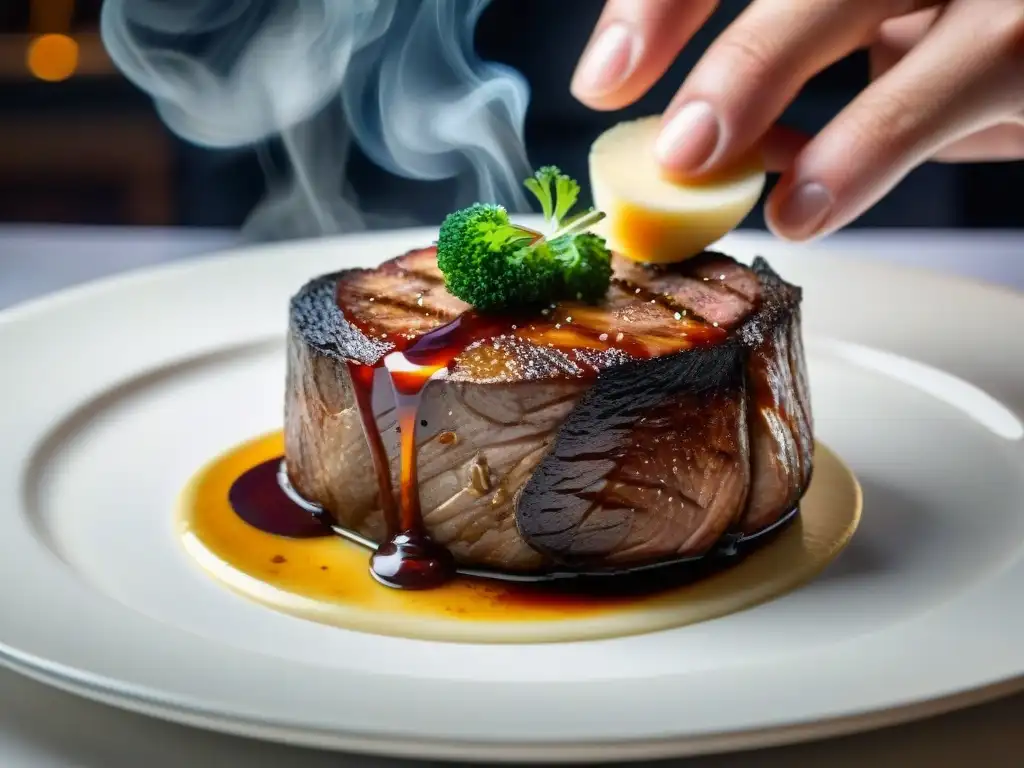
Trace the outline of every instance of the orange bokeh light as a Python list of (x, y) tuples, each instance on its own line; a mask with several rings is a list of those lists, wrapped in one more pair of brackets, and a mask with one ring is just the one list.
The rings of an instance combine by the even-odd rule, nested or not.
[(69, 36), (60, 34), (47, 34), (35, 38), (30, 44), (27, 52), (26, 63), (29, 70), (34, 76), (44, 81), (55, 82), (65, 80), (73, 75), (77, 68), (79, 60), (79, 48), (77, 42)]

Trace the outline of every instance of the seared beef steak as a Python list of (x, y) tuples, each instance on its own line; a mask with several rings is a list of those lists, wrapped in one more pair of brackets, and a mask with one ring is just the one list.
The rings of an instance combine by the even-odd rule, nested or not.
[[(459, 563), (514, 571), (625, 568), (706, 553), (727, 532), (755, 532), (777, 521), (798, 503), (810, 480), (813, 440), (799, 319), (800, 290), (784, 282), (759, 258), (751, 269), (719, 254), (707, 253), (681, 264), (656, 268), (616, 261), (616, 277), (602, 306), (563, 305), (531, 317), (509, 318), (506, 331), (481, 339), (456, 358), (445, 381), (431, 381), (423, 392), (417, 434), (420, 493), (425, 529), (435, 541), (448, 547)], [(291, 305), (286, 412), (286, 460), (292, 483), (301, 495), (324, 506), (341, 524), (380, 542), (386, 534), (367, 442), (355, 403), (349, 364), (375, 365), (400, 343), (451, 321), (469, 308), (445, 291), (432, 249), (423, 248), (371, 270), (353, 270), (316, 279), (301, 290)], [(373, 405), (388, 457), (396, 497), (399, 467), (394, 401), (383, 370), (378, 370)]]

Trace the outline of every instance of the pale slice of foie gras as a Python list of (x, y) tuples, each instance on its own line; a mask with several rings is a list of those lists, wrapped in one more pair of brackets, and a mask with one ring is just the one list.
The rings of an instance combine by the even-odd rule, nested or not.
[(678, 262), (696, 255), (734, 229), (747, 215), (758, 201), (766, 180), (763, 164), (756, 152), (727, 172), (696, 181), (669, 178), (655, 160), (654, 143), (661, 126), (660, 115), (620, 123), (599, 136), (592, 146), (589, 157), (590, 181), (595, 207), (607, 215), (593, 230), (606, 238), (612, 249), (635, 261), (650, 263)]

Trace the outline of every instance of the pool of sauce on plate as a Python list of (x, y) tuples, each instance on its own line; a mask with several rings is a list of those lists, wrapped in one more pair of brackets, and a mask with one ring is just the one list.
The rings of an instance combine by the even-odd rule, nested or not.
[(712, 556), (615, 575), (570, 576), (563, 574), (538, 574), (525, 581), (508, 581), (498, 574), (488, 577), (458, 575), (454, 571), (445, 582), (427, 590), (384, 589), (366, 567), (368, 549), (338, 535), (328, 514), (303, 505), (281, 481), (280, 471), (284, 444), (280, 432), (244, 444), (216, 462), (205, 472), (184, 522), (186, 530), (222, 562), (273, 587), (307, 599), (372, 610), (391, 611), (428, 617), (491, 621), (524, 621), (555, 620), (604, 613), (657, 598), (736, 563), (781, 532), (795, 517), (795, 511), (765, 535), (731, 547), (727, 543)]
[[(373, 366), (349, 363), (357, 407), (374, 466), (387, 534), (370, 559), (370, 571), (379, 583), (402, 589), (433, 589), (455, 577), (455, 561), (447, 549), (431, 539), (424, 525), (420, 508), (415, 430), (423, 387), (433, 378), (444, 377), (449, 368), (474, 344), (512, 336), (564, 350), (586, 378), (596, 378), (600, 371), (592, 356), (593, 352), (617, 352), (635, 360), (645, 360), (665, 352), (693, 348), (721, 341), (728, 333), (717, 326), (677, 312), (675, 317), (686, 325), (676, 338), (654, 341), (582, 322), (572, 323), (572, 315), (587, 316), (589, 307), (581, 302), (563, 302), (538, 311), (513, 315), (479, 313), (473, 309), (419, 336), (388, 339), (393, 349)], [(375, 369), (385, 369), (395, 396), (400, 442), (399, 499), (393, 497), (388, 457), (371, 407)], [(383, 339), (388, 335), (377, 333), (371, 318), (362, 318), (346, 312), (343, 284), (339, 282), (338, 305), (346, 319), (371, 338)], [(644, 301), (660, 301), (654, 293), (617, 281)]]

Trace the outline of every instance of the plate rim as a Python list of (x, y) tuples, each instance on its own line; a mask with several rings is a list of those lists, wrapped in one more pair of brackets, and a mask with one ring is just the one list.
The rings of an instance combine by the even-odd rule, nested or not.
[(498, 763), (529, 762), (583, 763), (595, 760), (652, 760), (693, 757), (784, 746), (866, 732), (937, 716), (1003, 698), (1024, 690), (1024, 674), (941, 696), (884, 709), (790, 725), (706, 734), (702, 736), (601, 740), (541, 742), (437, 739), (397, 735), (372, 736), (325, 729), (296, 728), (248, 716), (229, 715), (215, 709), (178, 702), (153, 692), (114, 683), (99, 677), (25, 654), (18, 654), (0, 643), (0, 665), (43, 684), (98, 703), (174, 723), (218, 733), (304, 747), (407, 759), (438, 759), (466, 762), (481, 760)]

